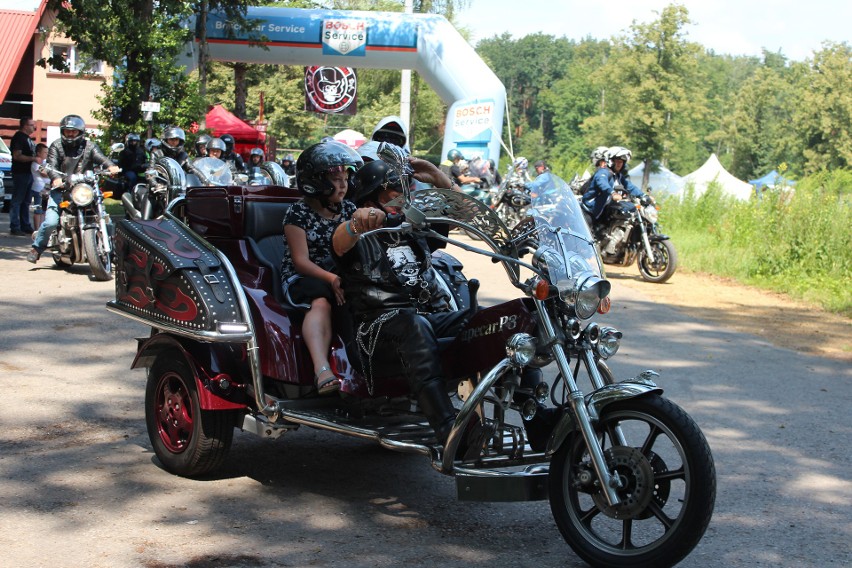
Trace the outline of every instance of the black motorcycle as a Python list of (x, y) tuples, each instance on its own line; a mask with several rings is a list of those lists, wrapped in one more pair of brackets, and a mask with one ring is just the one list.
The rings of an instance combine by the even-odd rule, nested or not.
[(65, 181), (63, 189), (63, 199), (59, 205), (59, 222), (56, 230), (49, 234), (46, 249), (52, 251), (53, 259), (56, 265), (65, 268), (77, 263), (88, 262), (95, 280), (106, 281), (112, 279), (113, 236), (114, 226), (104, 206), (104, 199), (111, 196), (112, 192), (102, 192), (99, 187), (99, 178), (110, 174), (104, 170), (96, 172), (90, 171), (68, 175), (58, 170), (43, 166), (44, 168), (61, 175)]
[(516, 177), (507, 175), (504, 179), (492, 201), (491, 207), (509, 229), (513, 228), (519, 222), (526, 217), (526, 212), (531, 202), (531, 198), (530, 193), (525, 183), (520, 179)]
[(164, 156), (160, 150), (161, 142), (153, 138), (146, 141), (145, 146), (149, 156), (149, 163), (144, 175), (144, 181), (138, 183), (121, 196), (121, 200), (129, 218), (136, 220), (148, 220), (162, 217), (168, 206), (172, 201), (185, 193), (187, 185), (186, 175), (182, 167), (176, 160)]
[(662, 283), (668, 280), (675, 273), (677, 265), (677, 254), (669, 236), (661, 233), (658, 223), (658, 209), (652, 195), (646, 194), (639, 198), (631, 198), (624, 190), (616, 189), (624, 197), (619, 201), (613, 201), (606, 206), (604, 215), (605, 221), (597, 226), (594, 231), (603, 262), (612, 265), (628, 266), (637, 262), (641, 277), (648, 282)]

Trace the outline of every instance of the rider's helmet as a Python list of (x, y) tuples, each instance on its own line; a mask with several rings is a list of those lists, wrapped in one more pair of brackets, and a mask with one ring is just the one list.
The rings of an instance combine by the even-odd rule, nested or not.
[(292, 154), (286, 154), (282, 159), (282, 164), (284, 164), (284, 162), (287, 162), (286, 166), (288, 166), (294, 162), (294, 158)]
[(591, 160), (593, 165), (597, 167), (599, 165), (600, 161), (604, 161), (608, 163), (609, 157), (609, 148), (602, 146), (598, 146), (600, 147), (595, 148), (590, 155)]
[(235, 138), (230, 134), (223, 134), (219, 136), (219, 137), (224, 144), (225, 148), (224, 154), (228, 155), (232, 152), (235, 144)]
[[(252, 163), (258, 163), (264, 160), (265, 155), (264, 151), (260, 148), (253, 148), (250, 150), (250, 154), (249, 158)], [(255, 161), (254, 157), (258, 157), (259, 158)]]
[(613, 159), (619, 159), (623, 160), (624, 164), (623, 169), (626, 169), (629, 162), (633, 154), (626, 148), (618, 146), (608, 148), (608, 152), (609, 156), (608, 157), (611, 165)]
[(519, 157), (514, 160), (513, 164), (513, 168), (515, 171), (526, 170), (528, 169), (528, 160), (524, 157)]
[(454, 148), (454, 149), (449, 150), (447, 155), (447, 159), (453, 162), (464, 159), (462, 154), (459, 150)]
[(125, 138), (125, 142), (126, 146), (130, 146), (134, 147), (138, 146), (141, 141), (140, 135), (135, 133), (128, 133)]
[[(363, 165), (363, 160), (356, 152), (343, 143), (332, 140), (320, 142), (309, 147), (299, 155), (296, 166), (296, 181), (297, 187), (301, 193), (307, 196), (321, 199), (330, 196), (334, 191), (334, 186), (328, 181), (327, 176), (331, 172), (347, 170), (353, 173)], [(352, 183), (352, 178), (350, 173), (350, 186)]]
[(371, 140), (379, 142), (387, 142), (403, 148), (407, 145), (407, 139), (406, 128), (403, 124), (403, 120), (399, 117), (395, 116), (389, 116), (384, 118), (378, 123), (371, 136)]
[[(182, 128), (171, 126), (164, 130), (161, 138), (163, 142), (161, 149), (164, 155), (168, 157), (175, 158), (182, 152), (186, 137)], [(177, 143), (173, 142), (177, 139)]]
[(362, 206), (364, 202), (373, 197), (379, 191), (383, 189), (394, 189), (402, 192), (399, 175), (384, 161), (378, 159), (365, 164), (355, 175), (354, 189), (348, 197), (358, 206)]
[(196, 152), (198, 156), (202, 156), (206, 154), (207, 145), (212, 138), (209, 134), (202, 134), (198, 136), (195, 142), (195, 146)]
[(209, 156), (210, 150), (215, 150), (220, 152), (220, 156), (225, 152), (226, 148), (225, 143), (219, 138), (211, 138), (206, 147)]
[(373, 141), (369, 141), (358, 147), (357, 152), (361, 156), (365, 163), (376, 160), (379, 160), (378, 149), (381, 142)]
[(85, 128), (85, 123), (79, 115), (73, 114), (63, 117), (60, 123), (60, 131), (63, 148), (66, 152), (75, 150), (84, 142)]

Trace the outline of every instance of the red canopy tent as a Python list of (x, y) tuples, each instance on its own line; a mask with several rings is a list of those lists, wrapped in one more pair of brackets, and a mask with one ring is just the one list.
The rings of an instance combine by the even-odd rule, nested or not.
[(235, 140), (235, 151), (247, 161), (251, 148), (260, 147), (266, 152), (266, 135), (228, 111), (221, 104), (215, 104), (206, 115), (206, 127), (212, 131), (213, 136), (219, 136), (223, 134), (231, 134)]

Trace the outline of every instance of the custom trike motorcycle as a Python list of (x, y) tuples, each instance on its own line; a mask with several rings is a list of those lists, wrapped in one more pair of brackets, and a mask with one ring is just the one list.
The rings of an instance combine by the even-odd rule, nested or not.
[[(373, 440), (387, 449), (424, 455), (438, 472), (455, 477), (460, 500), (499, 501), (548, 500), (560, 533), (579, 556), (593, 566), (671, 566), (686, 556), (701, 539), (713, 511), (716, 475), (710, 449), (698, 426), (683, 410), (663, 397), (651, 370), (617, 383), (604, 361), (616, 353), (622, 333), (589, 320), (607, 309), (610, 286), (575, 198), (531, 208), (529, 216), (510, 232), (489, 207), (462, 193), (437, 188), (404, 193), (405, 222), (379, 231), (416, 232), (487, 256), (502, 265), (520, 298), (477, 310), (474, 281), (465, 280), (460, 263), (444, 253), (434, 264), (457, 300), (454, 305), (473, 314), (457, 337), (441, 340), (441, 361), (459, 413), (445, 447), (440, 446), (402, 378), (367, 382), (357, 370), (358, 353), (347, 353), (342, 338), (334, 340), (330, 362), (343, 381), (339, 397), (317, 396), (311, 362), (300, 335), (300, 315), (282, 304), (279, 275), (282, 214), (299, 196), (291, 189), (271, 186), (194, 187), (159, 221), (120, 221), (116, 235), (117, 259), (116, 297), (108, 309), (152, 327), (150, 336), (140, 339), (133, 368), (148, 367), (145, 407), (148, 432), (156, 455), (167, 471), (193, 477), (216, 469), (226, 458), (235, 428), (271, 439), (305, 426)], [(560, 417), (537, 450), (532, 449), (524, 425), (550, 402)], [(478, 455), (455, 458), (469, 421), (481, 420), (492, 434)], [(443, 223), (478, 235), (487, 249), (456, 241), (430, 229)], [(549, 379), (529, 389), (521, 379), (528, 368), (543, 369)]]

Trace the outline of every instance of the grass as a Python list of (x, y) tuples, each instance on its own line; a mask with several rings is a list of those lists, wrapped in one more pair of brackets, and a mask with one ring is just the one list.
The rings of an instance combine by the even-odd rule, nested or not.
[(125, 216), (125, 210), (120, 200), (116, 200), (111, 198), (106, 198), (104, 201), (104, 205), (108, 214), (115, 219), (122, 218)]
[(660, 217), (664, 232), (669, 234), (678, 250), (681, 267), (688, 270), (725, 276), (756, 287), (777, 291), (832, 312), (852, 318), (852, 172), (835, 172), (799, 181), (795, 191), (783, 190), (765, 192), (761, 198), (743, 202), (722, 195), (720, 188), (712, 186), (701, 198), (694, 198), (689, 187), (683, 200), (673, 197), (663, 200)]

